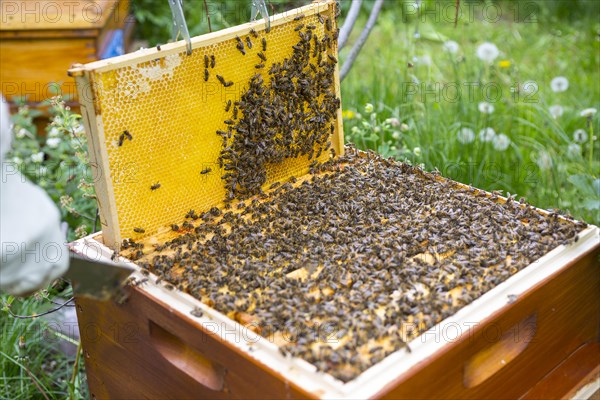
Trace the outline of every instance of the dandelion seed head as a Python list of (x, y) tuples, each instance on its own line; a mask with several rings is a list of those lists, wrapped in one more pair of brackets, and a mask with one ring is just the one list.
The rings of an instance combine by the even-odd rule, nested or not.
[(487, 127), (479, 131), (479, 139), (483, 142), (489, 142), (493, 140), (496, 135), (496, 133), (494, 129), (490, 127)]
[(493, 104), (486, 102), (481, 102), (478, 104), (478, 108), (480, 112), (485, 114), (489, 114), (493, 113), (495, 109)]
[(457, 133), (457, 139), (460, 143), (465, 144), (467, 144), (473, 142), (475, 135), (472, 129), (466, 127), (462, 127)]
[(496, 45), (489, 42), (485, 42), (477, 47), (476, 53), (477, 57), (483, 61), (488, 63), (492, 63), (499, 55), (500, 53)]
[(445, 42), (444, 41), (443, 48), (450, 53), (454, 54), (458, 52), (460, 47), (456, 41), (449, 40)]
[(510, 138), (506, 135), (502, 133), (499, 134), (493, 137), (492, 141), (494, 149), (498, 151), (505, 151), (510, 146), (511, 142)]
[(597, 112), (597, 109), (595, 108), (588, 108), (581, 111), (580, 114), (583, 117), (590, 118), (594, 116)]
[(544, 151), (540, 151), (537, 158), (536, 163), (541, 170), (547, 170), (551, 169), (553, 165), (553, 162), (552, 158), (548, 152)]
[(578, 143), (584, 143), (588, 140), (588, 136), (587, 132), (583, 129), (578, 129), (573, 132), (573, 140)]
[(550, 84), (550, 85), (553, 92), (563, 92), (567, 90), (569, 86), (569, 82), (567, 78), (562, 76), (560, 76), (553, 78)]
[(559, 105), (553, 105), (549, 107), (549, 111), (552, 117), (556, 119), (557, 118), (563, 115), (564, 111), (563, 107)]

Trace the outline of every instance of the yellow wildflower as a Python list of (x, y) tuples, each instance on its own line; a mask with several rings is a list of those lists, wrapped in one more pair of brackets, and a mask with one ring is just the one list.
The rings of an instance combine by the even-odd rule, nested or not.
[(499, 67), (502, 68), (509, 68), (511, 66), (511, 62), (508, 60), (501, 60), (499, 63)]

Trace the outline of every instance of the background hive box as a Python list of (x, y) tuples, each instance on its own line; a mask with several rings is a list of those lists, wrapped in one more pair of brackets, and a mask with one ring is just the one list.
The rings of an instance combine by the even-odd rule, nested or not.
[(2, 23), (0, 29), (0, 80), (2, 84), (1, 92), (14, 106), (13, 99), (26, 96), (28, 105), (44, 107), (40, 103), (57, 94), (62, 94), (70, 100), (75, 100), (76, 94), (74, 83), (65, 75), (65, 70), (75, 62), (89, 62), (111, 56), (117, 47), (121, 50), (128, 47), (133, 30), (133, 19), (128, 17), (129, 1), (102, 0), (93, 2), (71, 1), (38, 1), (20, 2), (2, 1)]

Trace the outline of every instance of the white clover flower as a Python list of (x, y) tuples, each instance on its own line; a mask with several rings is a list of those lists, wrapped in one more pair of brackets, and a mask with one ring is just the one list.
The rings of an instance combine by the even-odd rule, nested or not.
[(415, 147), (413, 150), (414, 155), (418, 157), (421, 156), (422, 152), (420, 147)]
[(405, 123), (402, 123), (400, 126), (400, 130), (403, 132), (405, 132), (409, 130), (409, 126)]
[(541, 170), (547, 170), (553, 167), (553, 161), (550, 155), (545, 151), (541, 151), (538, 155), (538, 157), (536, 161), (536, 163)]
[(460, 143), (467, 144), (473, 142), (475, 135), (472, 129), (464, 127), (457, 132), (457, 139)]
[(60, 130), (57, 128), (56, 127), (52, 127), (48, 133), (48, 137), (52, 138), (60, 136)]
[(489, 114), (493, 113), (495, 109), (493, 104), (486, 102), (481, 102), (478, 104), (478, 108), (480, 112), (485, 114)]
[(23, 161), (20, 157), (16, 156), (12, 158), (13, 163), (19, 165), (23, 163)]
[(494, 149), (498, 151), (504, 151), (510, 146), (511, 142), (510, 138), (504, 134), (502, 133), (501, 133), (493, 137), (492, 141)]
[(375, 134), (376, 133), (380, 133), (381, 132), (381, 128), (378, 126), (377, 125), (374, 129)]
[(484, 61), (484, 62), (491, 63), (498, 57), (500, 53), (496, 45), (489, 42), (485, 42), (478, 46), (476, 53), (477, 57)]
[(359, 132), (359, 128), (357, 126), (353, 126), (351, 129), (351, 133), (356, 134), (360, 133)]
[(396, 140), (400, 139), (401, 137), (401, 133), (398, 131), (394, 131), (392, 134), (392, 138)]
[(20, 130), (16, 132), (15, 136), (17, 137), (15, 138), (21, 139), (28, 135), (28, 133), (26, 129), (22, 128)]
[(559, 105), (553, 105), (549, 107), (549, 111), (552, 117), (556, 119), (557, 118), (563, 115), (564, 111), (563, 107)]
[(362, 120), (362, 118), (363, 118), (361, 114), (357, 112), (355, 115), (355, 118), (358, 120)]
[(81, 133), (85, 130), (84, 129), (83, 125), (77, 122), (76, 122), (74, 127), (73, 128), (74, 133)]
[(578, 129), (574, 131), (573, 136), (573, 140), (578, 143), (585, 143), (588, 139), (588, 135), (586, 131), (582, 129)]
[(493, 140), (496, 134), (494, 129), (490, 127), (487, 127), (479, 131), (479, 139), (483, 142), (489, 142)]
[(563, 92), (567, 90), (569, 86), (569, 82), (567, 78), (562, 76), (558, 76), (560, 77), (556, 77), (551, 81), (550, 85), (553, 92)]
[(581, 111), (580, 116), (584, 117), (589, 118), (593, 117), (597, 112), (597, 109), (595, 108), (588, 108)]
[(46, 176), (48, 171), (46, 166), (40, 166), (39, 171), (39, 177), (43, 177)]
[(368, 102), (365, 106), (365, 112), (367, 113), (371, 113), (374, 111), (374, 107), (373, 104), (369, 103)]
[(396, 118), (392, 117), (393, 118), (389, 118), (384, 121), (390, 125), (390, 126), (394, 127), (398, 127), (400, 125), (400, 121)]
[(444, 41), (443, 48), (450, 53), (454, 54), (458, 52), (459, 50), (459, 46), (457, 42), (450, 40), (445, 42)]
[(532, 94), (537, 93), (538, 89), (538, 86), (536, 82), (531, 80), (526, 80), (522, 85), (522, 91), (526, 94)]
[(570, 143), (567, 149), (567, 155), (571, 158), (575, 158), (580, 155), (581, 155), (581, 147), (580, 145), (575, 143)]
[(39, 153), (32, 154), (31, 157), (31, 161), (35, 163), (41, 163), (44, 159), (44, 152), (37, 152)]
[(50, 148), (57, 148), (58, 146), (61, 142), (62, 141), (61, 138), (55, 137), (51, 137), (53, 138), (48, 138), (46, 141), (46, 145)]

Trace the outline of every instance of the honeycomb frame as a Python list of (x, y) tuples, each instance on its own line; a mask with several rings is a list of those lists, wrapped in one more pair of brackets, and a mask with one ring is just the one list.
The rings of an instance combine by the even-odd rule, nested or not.
[[(94, 183), (99, 204), (104, 243), (115, 250), (125, 237), (137, 240), (147, 238), (169, 229), (170, 225), (180, 223), (188, 211), (204, 212), (215, 206), (222, 207), (226, 189), (221, 178), (224, 172), (218, 161), (221, 145), (217, 130), (225, 130), (226, 104), (239, 99), (253, 75), (260, 71), (267, 82), (269, 66), (290, 56), (298, 39), (296, 28), (300, 23), (316, 25), (315, 34), (324, 35), (326, 27), (322, 20), (329, 18), (332, 31), (337, 29), (334, 0), (326, 0), (288, 11), (270, 18), (270, 32), (263, 19), (192, 38), (192, 55), (186, 55), (186, 43), (181, 41), (71, 68), (68, 73), (76, 79), (89, 149), (90, 163), (94, 173)], [(310, 160), (306, 156), (290, 159), (267, 168), (267, 187), (274, 182), (308, 173)], [(337, 154), (343, 154), (343, 126), (340, 106), (331, 137), (332, 147)], [(263, 37), (267, 43), (265, 68), (257, 72)], [(333, 82), (335, 94), (340, 99), (339, 69), (336, 64)], [(246, 44), (244, 56), (236, 47), (238, 36)], [(337, 58), (337, 40), (326, 52)], [(218, 75), (235, 84), (226, 88), (219, 82)], [(251, 49), (246, 43), (248, 37), (253, 43)], [(215, 66), (211, 67), (211, 56), (215, 57)], [(319, 158), (326, 159), (329, 155), (324, 152)], [(206, 55), (210, 63), (205, 69)], [(210, 75), (205, 82), (206, 70)]]

